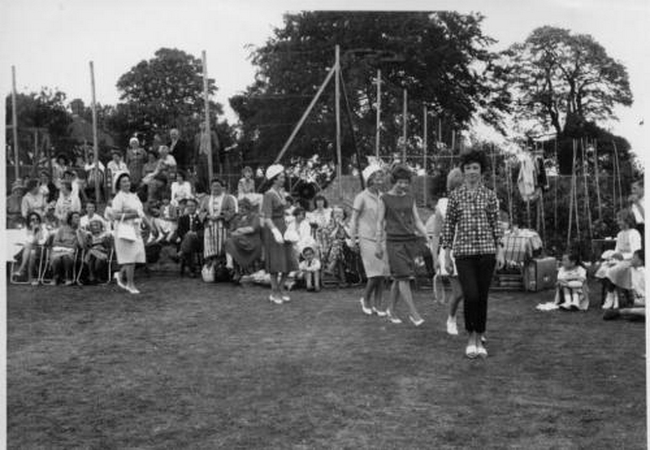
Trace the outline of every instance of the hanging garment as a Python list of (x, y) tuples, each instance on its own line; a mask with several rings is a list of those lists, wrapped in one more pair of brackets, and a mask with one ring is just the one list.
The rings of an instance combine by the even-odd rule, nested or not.
[(521, 164), (517, 182), (520, 193), (524, 201), (533, 201), (537, 198), (536, 187), (535, 165), (530, 154), (524, 153), (521, 157)]

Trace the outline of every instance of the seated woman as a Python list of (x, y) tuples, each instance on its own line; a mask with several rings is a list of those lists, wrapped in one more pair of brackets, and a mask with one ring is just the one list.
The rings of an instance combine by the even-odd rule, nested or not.
[(631, 292), (633, 299), (633, 303), (630, 308), (612, 309), (605, 311), (603, 320), (611, 320), (621, 318), (632, 321), (645, 321), (645, 296), (646, 290), (645, 286), (646, 274), (644, 264), (645, 258), (643, 250), (637, 250), (630, 261), (631, 271), (631, 281), (632, 287)]
[(69, 211), (64, 224), (56, 232), (52, 241), (51, 260), (53, 275), (52, 285), (56, 285), (59, 282), (62, 268), (64, 273), (64, 285), (68, 286), (73, 284), (73, 279), (72, 275), (76, 250), (83, 247), (85, 243), (85, 237), (84, 232), (79, 228), (80, 219), (80, 215), (78, 211)]
[(231, 230), (230, 237), (226, 240), (225, 247), (227, 254), (231, 255), (234, 265), (234, 273), (233, 281), (237, 282), (243, 274), (248, 274), (252, 272), (254, 263), (260, 260), (262, 255), (262, 246), (260, 230), (260, 221), (257, 209), (246, 196), (239, 201), (239, 211), (234, 217), (231, 222)]
[(579, 256), (577, 252), (571, 252), (563, 255), (562, 264), (558, 271), (557, 280), (557, 286), (555, 302), (561, 309), (568, 310), (580, 310), (587, 311), (589, 304), (584, 292), (586, 277), (586, 271), (580, 262)]
[(100, 273), (107, 273), (106, 281), (110, 280), (110, 274), (108, 274), (108, 261), (112, 244), (112, 238), (110, 233), (106, 231), (103, 221), (98, 216), (90, 220), (89, 225), (89, 233), (87, 236), (87, 251), (85, 255), (84, 262), (88, 268), (89, 272), (88, 279), (89, 283), (93, 283), (100, 278)]
[(27, 267), (27, 280), (33, 285), (38, 285), (38, 277), (34, 278), (34, 274), (39, 255), (37, 251), (39, 246), (43, 246), (46, 242), (49, 234), (43, 225), (39, 214), (35, 212), (30, 212), (27, 217), (27, 226), (25, 229), (25, 238), (23, 242), (23, 249), (21, 253), (21, 260), (19, 268), (14, 273), (15, 278), (21, 276)]
[(184, 172), (180, 170), (176, 172), (175, 179), (171, 184), (171, 198), (170, 203), (172, 206), (177, 208), (182, 200), (193, 198), (193, 191), (192, 186), (190, 182), (186, 180)]
[(641, 235), (634, 227), (634, 217), (630, 210), (624, 209), (617, 214), (617, 222), (621, 230), (618, 234), (616, 240), (616, 246), (613, 252), (610, 251), (603, 254), (605, 260), (594, 276), (602, 280), (605, 296), (605, 300), (602, 307), (604, 309), (618, 308), (619, 304), (618, 295), (616, 291), (616, 287), (627, 290), (631, 289), (630, 262), (635, 251), (641, 249)]
[(6, 223), (7, 229), (17, 228), (23, 224), (22, 209), (22, 201), (24, 190), (21, 179), (12, 184), (11, 193), (7, 198), (6, 203)]

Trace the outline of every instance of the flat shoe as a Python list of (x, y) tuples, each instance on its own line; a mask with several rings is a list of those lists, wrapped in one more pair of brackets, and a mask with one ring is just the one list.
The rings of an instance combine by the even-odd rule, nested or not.
[(401, 324), (402, 322), (402, 321), (399, 317), (395, 316), (391, 315), (393, 314), (388, 313), (386, 317), (387, 317), (390, 322), (394, 324)]
[(477, 352), (478, 356), (482, 358), (483, 359), (487, 358), (488, 356), (487, 350), (483, 346), (479, 346), (481, 347), (478, 347)]
[(470, 359), (475, 359), (478, 355), (478, 351), (476, 346), (474, 345), (467, 345), (465, 353), (466, 357), (468, 357)]
[(363, 298), (360, 299), (361, 306), (363, 313), (367, 315), (371, 315), (373, 314), (373, 310), (372, 309), (365, 306), (365, 303)]
[(140, 292), (137, 288), (133, 288), (127, 287), (126, 290), (132, 294), (140, 294)]
[(281, 298), (277, 298), (272, 295), (269, 296), (269, 301), (275, 304), (281, 304), (283, 303)]
[(409, 316), (409, 319), (414, 326), (418, 327), (422, 325), (425, 322), (424, 319), (421, 318), (419, 321), (416, 321), (413, 317)]
[(120, 276), (120, 272), (115, 272), (113, 276), (113, 277), (116, 281), (118, 286), (123, 289), (128, 290), (127, 286), (123, 283)]
[(285, 302), (286, 303), (291, 301), (291, 298), (287, 295), (282, 295), (281, 298), (282, 302)]
[(377, 316), (381, 317), (385, 317), (387, 315), (386, 311), (379, 310), (373, 307), (372, 310)]

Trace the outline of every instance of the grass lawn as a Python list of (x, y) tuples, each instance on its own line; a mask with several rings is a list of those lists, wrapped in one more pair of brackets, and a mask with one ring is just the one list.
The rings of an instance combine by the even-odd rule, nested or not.
[(463, 357), (465, 338), (445, 335), (446, 306), (432, 303), (429, 289), (415, 292), (415, 301), (427, 323), (417, 329), (410, 324), (394, 325), (362, 314), (358, 302), (360, 289), (325, 290), (318, 294), (295, 291), (290, 304), (279, 306), (267, 302), (268, 290), (255, 286), (207, 285), (195, 279), (140, 277), (141, 296), (128, 295), (116, 287), (8, 287), (8, 448), (13, 449), (431, 449), (615, 449), (646, 448), (645, 342), (644, 325), (620, 321), (605, 322), (595, 305), (588, 313), (537, 312), (534, 305), (551, 300), (551, 293), (494, 292), (491, 298), (488, 328), (490, 359), (471, 361)]

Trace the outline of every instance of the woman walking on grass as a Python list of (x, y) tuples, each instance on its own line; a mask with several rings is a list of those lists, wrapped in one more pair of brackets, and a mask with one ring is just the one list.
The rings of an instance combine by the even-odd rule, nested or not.
[(271, 187), (264, 195), (262, 205), (263, 224), (262, 233), (262, 240), (264, 247), (265, 269), (270, 274), (272, 290), (269, 300), (277, 305), (291, 300), (284, 290), (285, 281), (289, 273), (298, 269), (298, 264), (292, 243), (284, 241), (284, 234), (287, 228), (285, 217), (286, 196), (283, 188), (285, 180), (284, 167), (278, 163), (268, 167), (266, 171), (266, 178), (271, 183)]
[(395, 324), (401, 323), (394, 310), (397, 302), (400, 297), (405, 301), (409, 309), (409, 319), (416, 327), (422, 325), (424, 321), (415, 307), (410, 287), (410, 280), (415, 276), (415, 260), (420, 253), (416, 231), (426, 237), (426, 230), (419, 216), (413, 195), (409, 192), (412, 176), (411, 170), (407, 166), (398, 165), (392, 171), (391, 175), (392, 189), (381, 197), (377, 214), (376, 249), (375, 256), (382, 261), (384, 254), (384, 247), (387, 254), (390, 272), (394, 279), (391, 289), (389, 305), (386, 311), (388, 319)]
[(445, 265), (449, 273), (453, 273), (454, 265), (449, 250), (453, 250), (459, 280), (463, 291), (465, 328), (469, 334), (466, 356), (470, 358), (487, 357), (487, 351), (481, 342), (486, 329), (488, 294), (495, 266), (502, 268), (504, 263), (502, 233), (498, 220), (499, 214), (497, 197), (495, 193), (482, 184), (482, 175), (487, 165), (485, 155), (478, 151), (472, 151), (461, 156), (461, 169), (464, 175), (464, 182), (461, 187), (450, 193), (442, 239), (442, 248), (446, 250), (445, 257)]
[(372, 165), (363, 170), (363, 176), (367, 184), (367, 188), (356, 196), (354, 200), (350, 234), (352, 242), (358, 245), (367, 278), (367, 284), (363, 296), (360, 300), (362, 311), (368, 315), (376, 314), (382, 318), (386, 315), (382, 302), (384, 281), (388, 273), (388, 265), (385, 253), (382, 259), (378, 259), (375, 254), (376, 250), (376, 231), (381, 191), (386, 176), (379, 165)]

